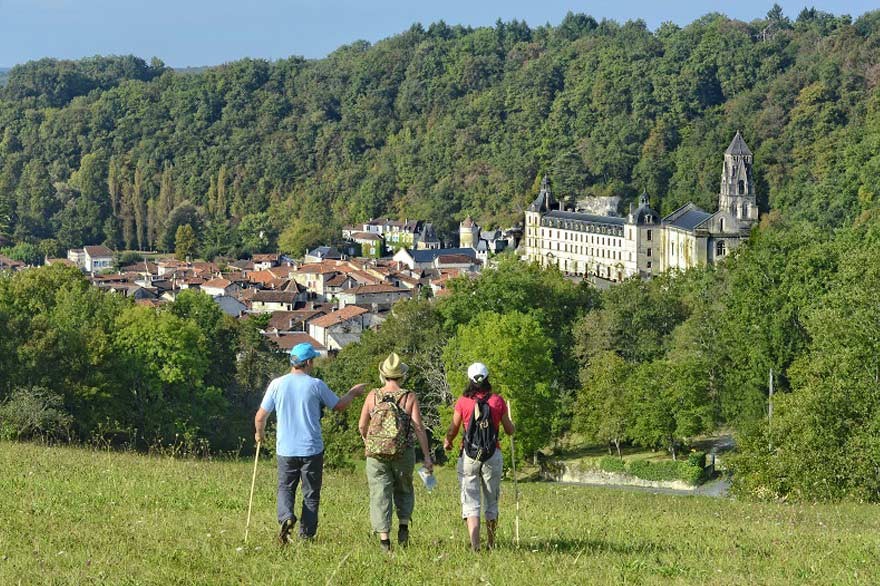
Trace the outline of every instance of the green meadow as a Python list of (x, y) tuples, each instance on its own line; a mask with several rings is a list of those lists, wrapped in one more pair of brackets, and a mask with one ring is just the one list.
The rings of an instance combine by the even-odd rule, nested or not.
[(859, 504), (823, 505), (758, 504), (702, 497), (686, 497), (531, 482), (520, 482), (520, 546), (514, 544), (514, 490), (509, 481), (504, 487), (498, 549), (477, 554), (467, 551), (465, 531), (459, 518), (454, 469), (438, 469), (439, 488), (429, 495), (419, 484), (410, 548), (383, 555), (369, 529), (366, 484), (361, 471), (326, 473), (318, 538), (314, 543), (295, 543), (283, 549), (276, 545), (274, 464), (266, 458), (259, 464), (249, 543), (243, 544), (252, 462), (187, 460), (31, 444), (0, 443), (0, 584), (733, 584), (880, 584), (880, 507)]

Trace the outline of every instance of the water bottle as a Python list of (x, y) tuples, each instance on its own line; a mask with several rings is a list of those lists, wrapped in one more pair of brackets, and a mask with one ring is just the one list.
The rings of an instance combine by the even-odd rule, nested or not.
[(430, 492), (436, 487), (437, 483), (436, 479), (432, 473), (427, 470), (424, 466), (419, 468), (418, 473), (427, 491)]

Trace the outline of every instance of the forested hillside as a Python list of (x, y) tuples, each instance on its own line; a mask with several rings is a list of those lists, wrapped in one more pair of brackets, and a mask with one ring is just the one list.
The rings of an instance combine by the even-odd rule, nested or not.
[(721, 154), (737, 128), (742, 131), (754, 152), (762, 206), (825, 227), (842, 225), (875, 204), (880, 178), (877, 84), (880, 80), (880, 11), (854, 19), (806, 9), (791, 21), (777, 10), (748, 24), (710, 14), (684, 27), (667, 24), (652, 32), (640, 21), (619, 24), (571, 13), (557, 26), (529, 27), (517, 21), (475, 29), (436, 24), (419, 26), (373, 45), (357, 41), (320, 60), (238, 61), (193, 74), (173, 72), (156, 59), (150, 64), (133, 57), (98, 57), (76, 62), (44, 60), (13, 67), (0, 99), (0, 233), (7, 240), (37, 244), (53, 255), (68, 246), (105, 242), (113, 247), (168, 249), (178, 224), (197, 223), (204, 255), (276, 249), (294, 253), (335, 233), (340, 224), (385, 214), (430, 219), (447, 230), (468, 213), (487, 224), (517, 222), (540, 173), (549, 172), (558, 195), (613, 194), (631, 198), (645, 189), (664, 213), (691, 199), (710, 210), (715, 206)]

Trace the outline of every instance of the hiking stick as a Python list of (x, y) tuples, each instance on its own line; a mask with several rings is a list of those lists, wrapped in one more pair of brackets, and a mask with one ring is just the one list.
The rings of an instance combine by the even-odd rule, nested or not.
[[(515, 447), (513, 435), (510, 435), (512, 468), (515, 493), (515, 542), (518, 548), (520, 544), (519, 529), (519, 503), (518, 484), (516, 470), (515, 451)], [(510, 410), (512, 413), (512, 400), (510, 406)]]
[(255, 456), (254, 467), (250, 492), (246, 525), (245, 540), (245, 544), (248, 541), (249, 527), (251, 517), (252, 505), (257, 467), (261, 445), (261, 441), (258, 441), (257, 444)]

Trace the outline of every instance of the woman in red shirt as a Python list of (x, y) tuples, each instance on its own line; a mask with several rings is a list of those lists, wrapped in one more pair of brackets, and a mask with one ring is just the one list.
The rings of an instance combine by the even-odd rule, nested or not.
[[(480, 517), (481, 509), (486, 520), (488, 548), (494, 547), (498, 515), (498, 504), (503, 465), (500, 443), (496, 441), (494, 446), (487, 447), (478, 454), (471, 454), (462, 446), (457, 466), (461, 492), (462, 516), (466, 521), (472, 549), (477, 552), (480, 548)], [(488, 423), (497, 439), (499, 427), (503, 427), (507, 435), (513, 435), (515, 428), (509, 416), (507, 405), (501, 396), (493, 393), (487, 367), (481, 363), (474, 363), (468, 369), (468, 387), (456, 403), (452, 421), (446, 435), (444, 446), (446, 450), (452, 450), (452, 443), (464, 423), (466, 438), (475, 411), (480, 403), (488, 405), (489, 417)]]

